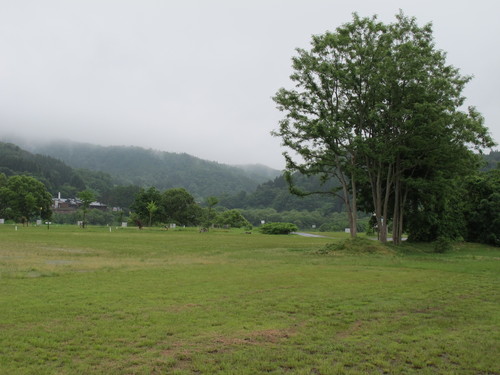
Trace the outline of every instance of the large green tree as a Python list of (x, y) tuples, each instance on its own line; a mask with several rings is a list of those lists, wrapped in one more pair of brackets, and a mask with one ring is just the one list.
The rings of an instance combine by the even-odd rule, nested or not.
[[(417, 208), (420, 197), (417, 190), (431, 175), (441, 179), (453, 178), (475, 165), (475, 159), (469, 147), (485, 147), (493, 144), (478, 112), (472, 107), (466, 112), (460, 110), (464, 102), (462, 90), (470, 78), (461, 76), (458, 69), (446, 64), (444, 53), (434, 47), (431, 24), (420, 27), (415, 20), (400, 13), (393, 24), (383, 24), (375, 18), (361, 18), (355, 14), (351, 22), (323, 35), (313, 36), (310, 50), (298, 49), (298, 55), (293, 58), (293, 72), (291, 79), (295, 85), (294, 89), (280, 89), (274, 98), (279, 110), (285, 114), (274, 134), (281, 138), (288, 151), (284, 152), (288, 174), (298, 171), (306, 175), (319, 175), (325, 181), (334, 178), (340, 182), (340, 188), (322, 192), (341, 195), (347, 209), (352, 236), (356, 236), (356, 227), (359, 193), (365, 209), (375, 212), (381, 242), (387, 241), (388, 220), (392, 220), (394, 241), (399, 244), (404, 226), (404, 216), (410, 195)], [(305, 193), (294, 190), (291, 179), (292, 192)]]
[(8, 219), (21, 220), (28, 222), (34, 217), (40, 215), (42, 219), (49, 219), (52, 213), (51, 210), (52, 198), (45, 185), (33, 177), (21, 175), (13, 176), (7, 179), (3, 174), (2, 181), (0, 188), (0, 214)]
[(173, 188), (165, 191), (162, 195), (161, 204), (164, 211), (166, 220), (182, 225), (190, 226), (199, 224), (202, 218), (202, 210), (196, 202), (193, 196), (188, 191), (183, 188)]
[(465, 204), (464, 215), (464, 219), (467, 225), (466, 239), (470, 241), (479, 242), (500, 246), (500, 168), (480, 173), (467, 179), (465, 186), (466, 192), (462, 198)]
[[(131, 206), (131, 208), (134, 212), (137, 218), (141, 222), (149, 222), (151, 225), (164, 219), (164, 212), (163, 208), (161, 204), (162, 198), (162, 194), (156, 187), (151, 187), (147, 189), (142, 188), (135, 196), (135, 200)], [(151, 212), (148, 208), (152, 201), (157, 207), (150, 217)]]

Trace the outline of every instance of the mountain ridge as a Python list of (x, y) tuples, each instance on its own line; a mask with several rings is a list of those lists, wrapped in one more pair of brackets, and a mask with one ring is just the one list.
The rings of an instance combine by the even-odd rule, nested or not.
[(113, 182), (118, 185), (135, 185), (145, 187), (154, 186), (161, 190), (177, 187), (183, 187), (198, 197), (206, 197), (212, 195), (218, 195), (242, 191), (251, 192), (259, 185), (281, 174), (281, 172), (260, 164), (239, 166), (234, 166), (206, 160), (184, 153), (175, 153), (134, 146), (103, 146), (94, 144), (69, 141), (29, 142), (18, 141), (19, 145), (34, 153), (49, 156), (60, 160), (74, 168), (79, 168), (108, 173), (113, 177)]

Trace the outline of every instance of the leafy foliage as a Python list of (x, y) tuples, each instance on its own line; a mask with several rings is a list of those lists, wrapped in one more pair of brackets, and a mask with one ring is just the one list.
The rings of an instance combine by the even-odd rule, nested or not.
[[(375, 212), (380, 240), (386, 242), (389, 224), (392, 225), (394, 242), (399, 244), (410, 206), (416, 216), (421, 215), (421, 224), (429, 224), (429, 233), (421, 237), (432, 240), (444, 234), (435, 229), (446, 225), (447, 217), (440, 217), (440, 203), (448, 196), (445, 191), (437, 191), (431, 196), (420, 187), (436, 185), (445, 186), (456, 178), (465, 176), (476, 168), (476, 159), (469, 147), (479, 149), (494, 145), (482, 117), (472, 106), (465, 113), (461, 108), (465, 100), (461, 93), (470, 77), (462, 76), (458, 69), (446, 63), (445, 53), (435, 49), (431, 24), (420, 27), (415, 20), (400, 13), (393, 24), (383, 24), (375, 18), (361, 18), (355, 14), (352, 21), (330, 32), (312, 37), (311, 50), (298, 49), (293, 60), (292, 89), (280, 89), (273, 98), (284, 115), (273, 135), (280, 137), (288, 150), (284, 153), (288, 176), (297, 171), (307, 175), (317, 175), (324, 181), (335, 178), (341, 185), (328, 192), (340, 196), (345, 204), (352, 236), (356, 236), (358, 195), (365, 211)], [(300, 196), (317, 192), (311, 191), (305, 192), (295, 188), (290, 178), (291, 190)], [(444, 232), (449, 233), (457, 228), (448, 228)], [(408, 226), (412, 230), (421, 226)]]
[(330, 243), (326, 245), (318, 251), (318, 254), (336, 254), (338, 253), (345, 254), (391, 254), (395, 253), (389, 248), (385, 245), (369, 239), (358, 237), (356, 238), (352, 238), (337, 242)]
[(203, 214), (202, 209), (195, 201), (193, 196), (186, 190), (182, 188), (175, 188), (166, 190), (163, 193), (154, 187), (147, 189), (143, 189), (137, 194), (134, 202), (131, 207), (139, 220), (147, 222), (151, 225), (157, 223), (175, 223), (179, 225), (184, 225), (189, 226), (199, 224), (202, 219)]
[[(164, 216), (164, 208), (160, 203), (162, 200), (162, 196), (160, 191), (154, 187), (151, 187), (147, 189), (142, 189), (136, 194), (135, 199), (131, 207), (137, 217), (141, 220), (145, 222), (150, 222), (150, 225), (163, 220)], [(150, 216), (150, 212), (148, 209), (148, 205), (153, 202), (161, 207), (157, 210)]]
[(89, 209), (91, 203), (95, 201), (96, 197), (95, 193), (93, 191), (89, 190), (83, 190), (77, 194), (77, 197), (81, 200), (82, 204), (81, 209), (83, 213), (82, 223), (84, 228), (86, 224), (86, 215)]
[[(311, 211), (320, 210), (326, 215), (335, 212), (340, 212), (344, 209), (344, 205), (341, 199), (333, 197), (326, 197), (323, 195), (313, 195), (304, 197), (300, 197), (291, 193), (286, 178), (282, 175), (260, 185), (251, 194), (243, 191), (233, 195), (223, 195), (220, 199), (220, 204), (227, 208), (243, 208), (247, 209), (254, 208), (272, 208), (279, 212), (295, 210), (304, 210)], [(298, 173), (294, 175), (295, 184), (303, 190), (326, 190), (331, 189), (335, 184), (334, 180), (324, 184), (315, 176), (308, 177)]]
[(52, 194), (62, 191), (78, 189), (82, 190), (86, 187), (84, 182), (77, 172), (63, 162), (53, 157), (30, 153), (13, 144), (0, 142), (0, 172), (6, 173), (7, 177), (20, 174), (29, 175), (36, 178), (43, 183)]
[(495, 169), (487, 172), (483, 172), (469, 178), (465, 185), (466, 190), (465, 199), (464, 218), (466, 222), (466, 240), (476, 242), (486, 243), (498, 246), (500, 246), (500, 169)]
[(268, 223), (263, 225), (258, 229), (264, 234), (290, 234), (290, 233), (298, 230), (297, 226), (295, 224), (289, 223)]
[(175, 188), (166, 190), (162, 195), (162, 198), (160, 202), (163, 208), (165, 217), (167, 221), (188, 226), (197, 225), (200, 221), (202, 214), (201, 209), (198, 204), (197, 205), (194, 198), (185, 188)]
[(250, 229), (251, 225), (248, 221), (242, 214), (239, 210), (231, 209), (218, 214), (215, 220), (215, 223), (220, 226), (228, 226), (234, 228), (239, 228), (246, 227)]
[(12, 176), (6, 179), (4, 174), (1, 179), (3, 185), (0, 185), (0, 214), (3, 218), (29, 222), (33, 217), (40, 216), (44, 219), (49, 219), (52, 213), (51, 210), (52, 197), (43, 184), (35, 178), (28, 176)]
[(110, 175), (106, 173), (93, 171), (84, 169), (75, 169), (69, 166), (60, 160), (49, 156), (30, 153), (13, 144), (0, 142), (0, 172), (4, 172), (7, 176), (20, 175), (28, 175), (34, 177), (45, 185), (51, 194), (55, 195), (59, 192), (66, 197), (75, 197), (78, 192), (87, 189), (93, 189), (99, 196), (107, 197), (113, 187), (113, 183)]
[(487, 154), (483, 155), (485, 163), (485, 166), (481, 169), (484, 171), (495, 169), (500, 169), (500, 151), (491, 150), (489, 154)]

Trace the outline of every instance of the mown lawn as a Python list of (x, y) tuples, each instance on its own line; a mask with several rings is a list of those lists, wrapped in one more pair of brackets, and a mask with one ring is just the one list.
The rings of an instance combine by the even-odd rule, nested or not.
[(93, 227), (84, 230), (74, 227), (17, 227), (4, 225), (0, 227), (0, 374), (361, 374), (500, 374), (500, 249), (472, 244), (460, 244), (450, 253), (433, 254), (430, 247), (405, 244), (400, 250), (358, 255), (350, 252), (317, 253), (324, 245), (337, 240), (294, 236), (270, 236), (240, 231), (214, 231), (199, 234), (196, 230), (124, 229)]

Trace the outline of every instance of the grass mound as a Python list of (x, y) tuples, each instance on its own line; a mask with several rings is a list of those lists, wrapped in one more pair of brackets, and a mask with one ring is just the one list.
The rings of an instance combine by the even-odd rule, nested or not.
[(394, 251), (387, 246), (377, 241), (372, 240), (360, 237), (352, 239), (348, 239), (338, 242), (330, 243), (326, 245), (317, 252), (320, 254), (382, 254), (386, 255), (390, 254), (394, 254)]

